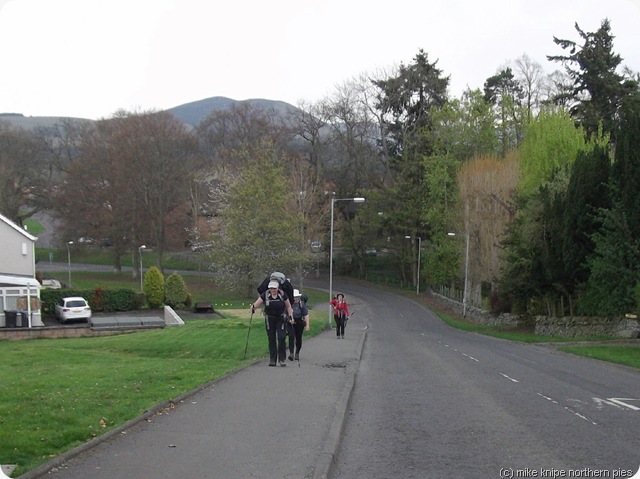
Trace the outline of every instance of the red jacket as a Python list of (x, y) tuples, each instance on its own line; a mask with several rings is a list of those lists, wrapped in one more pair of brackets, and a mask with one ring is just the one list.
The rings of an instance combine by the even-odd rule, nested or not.
[(333, 312), (334, 316), (339, 316), (350, 317), (349, 313), (348, 306), (347, 302), (343, 300), (341, 302), (337, 299), (333, 299), (329, 302), (333, 308)]

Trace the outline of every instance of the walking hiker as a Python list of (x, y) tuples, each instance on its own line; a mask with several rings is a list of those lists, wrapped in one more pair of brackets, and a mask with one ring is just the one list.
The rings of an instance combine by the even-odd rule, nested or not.
[[(305, 301), (302, 300), (302, 294), (298, 289), (294, 289), (293, 293), (294, 301), (292, 305), (293, 317), (293, 323), (288, 323), (289, 333), (289, 354), (288, 358), (290, 361), (299, 360), (299, 354), (301, 349), (302, 343), (303, 330), (310, 331), (309, 314)], [(294, 354), (294, 347), (295, 349), (295, 357)]]
[(344, 298), (344, 293), (338, 293), (334, 299), (332, 299), (330, 303), (333, 308), (333, 312), (334, 318), (336, 325), (336, 334), (338, 338), (344, 338), (346, 323), (349, 318), (349, 312), (348, 305)]
[(263, 292), (251, 306), (252, 314), (259, 305), (264, 305), (263, 312), (265, 316), (265, 326), (268, 338), (270, 359), (269, 366), (276, 366), (278, 359), (282, 367), (286, 366), (286, 322), (293, 317), (293, 313), (290, 301), (284, 292), (280, 288), (280, 283), (276, 280), (270, 280), (267, 291)]

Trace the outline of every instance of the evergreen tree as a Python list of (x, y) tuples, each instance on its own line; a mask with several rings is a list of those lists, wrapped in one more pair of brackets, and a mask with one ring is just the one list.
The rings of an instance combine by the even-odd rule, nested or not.
[(619, 105), (625, 97), (638, 90), (638, 82), (617, 72), (623, 57), (613, 52), (613, 39), (609, 19), (604, 19), (596, 32), (583, 32), (576, 22), (575, 28), (584, 42), (581, 47), (574, 41), (554, 37), (554, 42), (564, 50), (570, 51), (568, 55), (549, 55), (547, 60), (562, 62), (573, 83), (572, 91), (559, 94), (554, 100), (559, 104), (567, 101), (567, 97), (573, 104), (571, 113), (582, 125), (588, 135), (596, 134), (601, 123), (605, 133), (613, 133)]
[(151, 266), (145, 274), (143, 288), (147, 303), (150, 309), (158, 309), (164, 304), (165, 290), (165, 283), (164, 276), (160, 270), (155, 266)]
[(620, 127), (617, 134), (618, 144), (615, 154), (615, 161), (611, 172), (612, 208), (601, 210), (602, 229), (593, 236), (595, 244), (595, 254), (589, 262), (590, 274), (586, 295), (582, 305), (583, 311), (593, 314), (620, 314), (636, 310), (635, 290), (640, 278), (640, 197), (637, 190), (640, 186), (640, 95), (636, 94), (625, 99), (621, 111)]

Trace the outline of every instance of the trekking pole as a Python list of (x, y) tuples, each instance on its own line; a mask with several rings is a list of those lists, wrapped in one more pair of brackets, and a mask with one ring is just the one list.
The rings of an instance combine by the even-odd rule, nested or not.
[(248, 346), (248, 342), (251, 329), (253, 314), (254, 316), (254, 308), (252, 308), (251, 312), (249, 328), (247, 334), (245, 346), (244, 356), (243, 359), (246, 359), (246, 355)]

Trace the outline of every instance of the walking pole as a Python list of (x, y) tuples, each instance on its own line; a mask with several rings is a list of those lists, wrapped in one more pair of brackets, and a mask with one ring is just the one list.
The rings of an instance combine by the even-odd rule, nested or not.
[(247, 334), (245, 346), (244, 356), (243, 359), (246, 359), (246, 355), (248, 346), (248, 342), (251, 329), (252, 322), (252, 318), (255, 310), (254, 309), (252, 306), (251, 312), (249, 328)]

